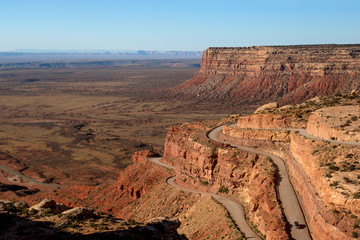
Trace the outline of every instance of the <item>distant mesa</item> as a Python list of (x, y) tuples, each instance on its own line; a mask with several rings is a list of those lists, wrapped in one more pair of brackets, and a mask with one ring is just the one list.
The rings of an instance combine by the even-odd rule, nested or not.
[(289, 103), (297, 103), (316, 96), (330, 95), (334, 93), (346, 93), (360, 89), (360, 43), (350, 45), (305, 45), (283, 46), (268, 46), (216, 48), (212, 47), (204, 51), (201, 66), (199, 73), (189, 80), (173, 89), (176, 94), (189, 98), (206, 101), (224, 101), (236, 103), (263, 103), (277, 101), (281, 105)]

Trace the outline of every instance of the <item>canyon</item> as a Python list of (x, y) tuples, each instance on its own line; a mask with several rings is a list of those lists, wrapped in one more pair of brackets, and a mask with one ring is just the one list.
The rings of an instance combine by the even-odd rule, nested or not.
[[(223, 126), (220, 138), (227, 142), (217, 145), (204, 137), (213, 127), (204, 123), (192, 124), (185, 124), (178, 128), (173, 128), (168, 134), (163, 159), (170, 164), (177, 167), (177, 182), (196, 189), (206, 189), (212, 193), (227, 188), (227, 194), (243, 205), (251, 224), (269, 239), (281, 239), (292, 238), (288, 231), (280, 227), (293, 223), (286, 219), (281, 212), (273, 211), (276, 205), (281, 206), (277, 194), (271, 194), (274, 190), (271, 184), (263, 188), (264, 179), (260, 177), (268, 169), (267, 182), (278, 178), (275, 168), (265, 165), (261, 160), (262, 154), (253, 154), (231, 148), (226, 143), (241, 145), (268, 152), (283, 159), (293, 186), (303, 210), (313, 239), (349, 239), (356, 238), (359, 221), (359, 176), (360, 171), (358, 159), (359, 154), (358, 143), (356, 137), (359, 132), (357, 117), (358, 94), (354, 94), (327, 98), (316, 98), (286, 109), (276, 108), (265, 110), (254, 115), (239, 117), (236, 125)], [(344, 132), (348, 137), (348, 128), (353, 129), (346, 142), (335, 140), (334, 135), (317, 137), (303, 131), (305, 127), (313, 124), (313, 118), (320, 112), (330, 113), (329, 109), (341, 109), (342, 114), (338, 115), (338, 111), (331, 111), (331, 127)], [(281, 222), (273, 221), (277, 218), (285, 221), (282, 226)], [(268, 208), (270, 200), (274, 201), (272, 207)], [(338, 106), (326, 107), (334, 104), (334, 99)], [(344, 121), (348, 125), (342, 130)], [(276, 191), (278, 184), (275, 180), (274, 184)], [(252, 179), (251, 175), (255, 173), (256, 179)], [(353, 119), (350, 123), (345, 117)], [(293, 127), (304, 127), (300, 130)], [(230, 150), (231, 156), (226, 157)], [(261, 199), (265, 195), (267, 200)]]
[[(171, 165), (173, 169), (168, 169), (147, 160), (160, 155), (150, 150), (135, 153), (132, 158), (133, 164), (122, 171), (116, 182), (106, 185), (94, 186), (76, 185), (64, 187), (50, 187), (31, 195), (21, 196), (8, 192), (8, 197), (21, 200), (32, 205), (48, 197), (69, 207), (83, 206), (102, 212), (106, 212), (120, 219), (133, 219), (138, 222), (145, 222), (158, 217), (177, 218), (181, 224), (176, 231), (189, 239), (240, 239), (244, 236), (233, 221), (227, 210), (213, 198), (207, 195), (195, 194), (168, 185), (166, 180), (176, 175), (175, 183), (183, 188), (225, 196), (242, 206), (249, 225), (261, 239), (294, 239), (294, 231), (305, 232), (309, 229), (312, 239), (350, 239), (357, 237), (360, 219), (359, 186), (360, 167), (358, 161), (360, 154), (356, 137), (359, 133), (358, 125), (358, 110), (359, 93), (355, 92), (350, 94), (316, 98), (287, 107), (260, 108), (255, 114), (230, 116), (219, 121), (204, 121), (185, 123), (179, 126), (171, 127), (166, 136), (162, 162)], [(281, 158), (285, 166), (305, 218), (298, 230), (285, 210), (286, 206), (279, 197), (279, 193), (287, 195), (279, 189), (279, 177), (283, 176), (273, 156)], [(322, 123), (307, 132), (316, 135), (308, 138), (303, 132), (319, 120), (318, 115), (322, 116), (323, 122), (330, 121), (328, 127), (336, 130), (333, 135), (325, 136), (322, 132)], [(215, 141), (208, 137), (208, 133), (221, 125), (220, 141)], [(351, 129), (351, 134), (345, 145), (337, 139), (340, 133), (347, 134)], [(234, 144), (238, 146), (245, 146), (255, 151), (242, 148), (233, 148)], [(342, 115), (334, 110), (341, 109)]]
[[(360, 136), (359, 51), (359, 45), (320, 45), (314, 46), (257, 47), (241, 48), (210, 48), (204, 52), (200, 72), (191, 79), (170, 90), (181, 98), (196, 98), (195, 103), (187, 100), (187, 107), (195, 110), (185, 117), (177, 115), (181, 108), (181, 101), (174, 103), (153, 102), (146, 105), (146, 96), (120, 101), (114, 95), (95, 105), (92, 101), (104, 100), (101, 96), (93, 96), (90, 100), (83, 95), (64, 105), (64, 109), (76, 102), (83, 102), (84, 107), (71, 109), (71, 113), (56, 112), (46, 115), (46, 119), (41, 119), (40, 112), (34, 116), (29, 110), (23, 113), (9, 101), (2, 109), (8, 111), (0, 132), (0, 143), (5, 148), (0, 152), (1, 174), (0, 198), (15, 200), (3, 203), (2, 214), (10, 219), (18, 219), (31, 225), (50, 216), (28, 216), (26, 208), (14, 207), (15, 201), (22, 201), (30, 206), (49, 198), (68, 208), (84, 208), (107, 215), (101, 221), (114, 223), (106, 231), (98, 219), (99, 226), (93, 228), (94, 223), (85, 221), (79, 227), (67, 229), (89, 237), (99, 234), (117, 234), (116, 225), (139, 225), (140, 229), (152, 225), (170, 225), (174, 239), (243, 239), (253, 235), (259, 239), (356, 239), (360, 233), (360, 182), (359, 145)], [(120, 138), (126, 131), (113, 128), (120, 123), (125, 125), (124, 129), (131, 129), (134, 133), (132, 138)], [(225, 101), (234, 106), (247, 103), (237, 107), (239, 111), (230, 113), (220, 107)], [(123, 165), (117, 156), (125, 150), (134, 154)], [(240, 207), (241, 211), (235, 214), (223, 199)], [(36, 131), (42, 134), (33, 141), (27, 134)], [(42, 81), (29, 80), (25, 83), (41, 87)], [(55, 222), (63, 219), (60, 215), (47, 218)], [(160, 122), (166, 118), (166, 123), (175, 122), (171, 128)], [(85, 156), (86, 151), (97, 157), (92, 160)], [(195, 112), (207, 103), (207, 111)], [(50, 102), (44, 108), (56, 109), (54, 104)], [(250, 113), (241, 111), (244, 107), (255, 111)], [(32, 86), (29, 92), (38, 93)], [(255, 109), (261, 102), (268, 103)], [(59, 231), (60, 227), (46, 230)], [(119, 105), (124, 112), (119, 115)], [(163, 93), (159, 99), (169, 96)], [(133, 148), (131, 140), (137, 140)], [(245, 223), (250, 229), (244, 231)], [(96, 88), (87, 93), (96, 93)]]
[(298, 103), (316, 96), (324, 96), (336, 93), (346, 93), (352, 90), (360, 90), (360, 44), (353, 45), (305, 45), (283, 46), (269, 46), (209, 48), (204, 51), (199, 73), (189, 80), (173, 89), (174, 93), (184, 97), (213, 102), (220, 101), (228, 103), (244, 104), (265, 103), (275, 100), (281, 104)]

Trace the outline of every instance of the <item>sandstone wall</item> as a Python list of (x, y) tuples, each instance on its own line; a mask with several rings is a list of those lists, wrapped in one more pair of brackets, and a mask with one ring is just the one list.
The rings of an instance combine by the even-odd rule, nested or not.
[(194, 140), (191, 135), (180, 128), (173, 128), (166, 137), (163, 161), (177, 167), (177, 183), (182, 185), (201, 190), (217, 192), (220, 186), (226, 187), (229, 191), (229, 196), (246, 206), (249, 218), (268, 239), (288, 239), (289, 237), (286, 231), (286, 226), (276, 197), (275, 182), (274, 174), (275, 170), (271, 162), (264, 157), (224, 146), (217, 148), (213, 145), (209, 144), (202, 144), (200, 140)]
[(204, 51), (199, 74), (174, 89), (178, 93), (202, 99), (215, 99), (233, 102), (267, 102), (276, 100), (283, 104), (298, 102), (318, 95), (329, 95), (335, 92), (349, 92), (360, 87), (360, 45), (307, 45), (303, 46), (284, 46), (262, 47), (224, 48), (210, 48)]
[(292, 181), (302, 200), (305, 212), (308, 217), (308, 223), (314, 239), (351, 239), (349, 230), (353, 227), (346, 221), (349, 219), (343, 218), (342, 214), (338, 215), (334, 213), (334, 205), (337, 209), (345, 207), (351, 211), (358, 212), (355, 202), (352, 201), (345, 198), (338, 192), (331, 190), (329, 184), (324, 177), (325, 174), (317, 162), (316, 157), (312, 154), (314, 149), (310, 146), (316, 144), (311, 140), (293, 133), (291, 134), (290, 151), (290, 157), (286, 157), (289, 169), (289, 173), (292, 178)]
[(252, 139), (268, 141), (279, 141), (286, 142), (290, 141), (290, 131), (284, 130), (275, 131), (271, 130), (261, 129), (236, 128), (227, 126), (223, 126), (222, 131), (223, 135), (230, 136), (236, 138), (251, 140)]
[(228, 127), (224, 127), (222, 132), (223, 138), (244, 146), (254, 146), (279, 156), (285, 160), (287, 165), (291, 181), (298, 195), (306, 216), (313, 239), (351, 239), (351, 233), (353, 230), (352, 221), (342, 213), (338, 212), (334, 212), (334, 209), (341, 210), (359, 215), (359, 200), (346, 198), (338, 191), (336, 191), (329, 186), (329, 181), (324, 177), (325, 173), (324, 168), (320, 166), (320, 158), (323, 156), (314, 155), (314, 149), (324, 148), (330, 148), (326, 142), (308, 139), (294, 132), (262, 130), (255, 130), (239, 129)]
[(341, 106), (339, 107), (335, 107), (323, 108), (316, 111), (311, 114), (308, 120), (307, 128), (307, 132), (312, 135), (325, 139), (334, 139), (344, 141), (360, 141), (360, 108), (357, 106)]

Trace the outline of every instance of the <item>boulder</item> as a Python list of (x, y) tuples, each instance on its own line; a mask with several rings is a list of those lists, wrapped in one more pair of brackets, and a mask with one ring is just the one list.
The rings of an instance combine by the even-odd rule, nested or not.
[(41, 212), (45, 210), (50, 208), (52, 211), (52, 212), (57, 209), (56, 208), (57, 205), (55, 201), (49, 198), (46, 198), (39, 203), (29, 208), (29, 211), (34, 212)]
[(94, 211), (83, 207), (75, 207), (75, 208), (67, 210), (63, 212), (62, 211), (63, 218), (75, 220), (76, 219), (85, 219), (90, 218), (94, 216)]
[(277, 102), (271, 102), (273, 103), (269, 103), (262, 106), (256, 109), (254, 113), (255, 114), (262, 112), (266, 110), (272, 110), (278, 108), (278, 106), (279, 106)]
[(294, 107), (293, 105), (285, 105), (281, 107), (280, 106), (279, 110), (288, 110)]

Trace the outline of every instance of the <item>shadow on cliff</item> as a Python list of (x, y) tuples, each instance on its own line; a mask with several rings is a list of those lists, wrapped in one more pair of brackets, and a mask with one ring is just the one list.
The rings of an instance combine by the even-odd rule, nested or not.
[(184, 240), (189, 239), (184, 236), (177, 233), (177, 229), (180, 225), (180, 221), (163, 220), (165, 221), (154, 223), (150, 223), (144, 226), (144, 225), (135, 226), (125, 230), (109, 231), (100, 232), (88, 234), (75, 233), (71, 233), (60, 230), (53, 227), (53, 223), (45, 221), (33, 221), (26, 218), (3, 212), (4, 213), (0, 213), (0, 240), (6, 240), (10, 239), (15, 240), (45, 240), (49, 239), (56, 240), (61, 240), (65, 239), (74, 240), (101, 240), (106, 239), (125, 240), (157, 240), (161, 239), (172, 240)]

